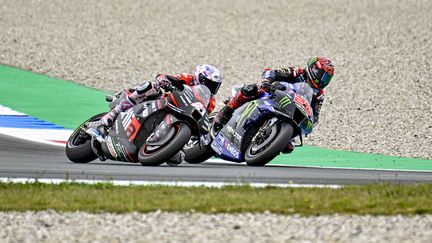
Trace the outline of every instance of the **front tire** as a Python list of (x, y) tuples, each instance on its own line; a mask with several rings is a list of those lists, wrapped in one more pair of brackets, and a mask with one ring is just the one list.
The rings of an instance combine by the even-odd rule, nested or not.
[(171, 158), (178, 152), (179, 152), (188, 141), (191, 135), (191, 129), (186, 124), (182, 123), (177, 123), (173, 128), (177, 130), (175, 130), (175, 134), (171, 141), (167, 144), (162, 146), (157, 150), (149, 151), (147, 148), (148, 146), (145, 142), (140, 149), (138, 155), (138, 159), (142, 165), (147, 166), (157, 166), (167, 161)]
[(82, 131), (81, 128), (86, 122), (88, 122), (100, 120), (101, 117), (107, 113), (100, 113), (90, 118), (81, 124), (72, 134), (69, 138), (66, 145), (66, 154), (69, 160), (75, 163), (87, 163), (92, 161), (96, 159), (97, 155), (93, 153), (91, 146), (91, 136)]
[[(245, 159), (246, 163), (250, 166), (263, 166), (269, 162), (273, 159), (288, 145), (289, 141), (292, 136), (293, 132), (293, 126), (286, 122), (281, 122), (283, 123), (276, 124), (268, 135), (262, 139), (258, 139), (254, 142), (251, 142), (247, 148), (245, 155)], [(261, 148), (257, 150), (256, 148)]]

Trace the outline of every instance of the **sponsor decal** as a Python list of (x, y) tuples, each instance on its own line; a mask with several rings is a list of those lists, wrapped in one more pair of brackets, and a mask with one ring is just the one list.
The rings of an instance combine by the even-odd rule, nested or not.
[[(186, 95), (187, 96), (184, 96), (188, 102), (187, 101), (187, 105), (188, 103), (192, 103), (192, 102), (191, 98)], [(182, 96), (181, 96), (182, 98), (184, 97)], [(185, 101), (185, 103), (186, 103), (186, 102)]]
[(286, 107), (287, 105), (291, 104), (291, 99), (286, 95), (285, 97), (281, 99), (278, 103), (279, 105), (282, 109)]
[(246, 108), (240, 116), (240, 119), (238, 121), (239, 125), (243, 120), (244, 119), (248, 119), (253, 112), (257, 107), (258, 106), (257, 102), (253, 101), (254, 102), (250, 102)]
[(127, 160), (130, 161), (134, 161), (134, 159), (133, 159), (125, 146), (121, 145), (122, 151), (125, 152), (123, 153), (127, 155)]
[(147, 107), (145, 108), (144, 109), (142, 113), (142, 116), (145, 117), (147, 117), (149, 112), (148, 113), (148, 108)]
[(130, 109), (129, 110), (123, 113), (121, 113), (122, 123), (123, 127), (125, 127), (126, 128), (130, 122), (133, 115), (133, 111), (134, 110)]
[(118, 156), (117, 152), (115, 150), (113, 142), (111, 137), (108, 137), (106, 141), (107, 146), (109, 151), (112, 157), (113, 156), (115, 158), (119, 157)]
[(227, 125), (226, 128), (228, 133), (232, 135), (237, 141), (241, 141), (242, 136), (235, 131), (231, 126), (232, 125)]
[(120, 158), (120, 160), (123, 160), (128, 161), (128, 159), (122, 149), (122, 145), (120, 143), (116, 143), (114, 147), (116, 151)]
[(222, 154), (223, 149), (221, 145), (217, 142), (216, 141), (212, 143), (211, 146), (214, 151), (219, 155)]
[(221, 145), (223, 145), (225, 141), (225, 138), (221, 135), (219, 134), (216, 139), (217, 142)]
[(187, 102), (186, 101), (183, 96), (180, 96), (180, 98), (185, 105), (188, 106), (188, 105), (190, 102), (191, 101)]
[(207, 127), (209, 127), (209, 122), (206, 120), (204, 120), (204, 125)]
[(218, 134), (213, 142), (211, 146), (213, 148), (215, 152), (219, 154), (219, 155), (222, 154), (223, 150), (222, 144), (223, 145), (225, 141), (225, 138), (220, 134)]
[(238, 158), (239, 156), (239, 152), (234, 146), (233, 147), (229, 141), (225, 141), (224, 146), (235, 158)]
[(119, 133), (118, 126), (118, 122), (117, 120), (114, 124), (114, 127), (116, 135), (120, 134)]
[(165, 104), (171, 109), (180, 113), (183, 113), (183, 111), (170, 103)]
[(153, 112), (155, 112), (157, 108), (156, 107), (156, 101), (153, 101), (151, 104), (152, 113)]
[(300, 95), (296, 94), (294, 98), (294, 100), (298, 105), (297, 107), (302, 110), (306, 112), (309, 116), (312, 116), (312, 110), (310, 106), (309, 102)]

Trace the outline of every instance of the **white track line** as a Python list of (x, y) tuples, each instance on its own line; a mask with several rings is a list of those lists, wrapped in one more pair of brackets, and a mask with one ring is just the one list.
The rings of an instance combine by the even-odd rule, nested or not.
[(0, 115), (11, 115), (15, 116), (26, 115), (26, 114), (16, 111), (8, 107), (0, 105)]
[[(364, 168), (360, 167), (358, 168), (338, 167), (317, 166), (299, 165), (274, 164), (267, 164), (264, 166), (281, 167), (290, 167), (307, 168), (328, 169), (349, 170), (361, 170), (382, 171), (403, 172), (421, 172), (432, 173), (432, 171), (428, 170), (422, 170), (392, 169), (371, 168)], [(240, 164), (246, 165), (246, 163), (244, 162), (231, 162), (216, 158), (212, 158), (206, 161), (207, 162), (218, 163), (227, 165)]]
[(226, 186), (248, 186), (260, 188), (269, 187), (296, 188), (327, 188), (338, 189), (342, 187), (341, 185), (331, 185), (309, 184), (298, 184), (266, 183), (237, 183), (215, 182), (190, 182), (186, 181), (182, 182), (180, 181), (176, 182), (160, 181), (142, 181), (136, 180), (132, 181), (128, 180), (93, 180), (79, 179), (75, 180), (57, 179), (48, 179), (42, 178), (38, 179), (32, 178), (0, 178), (0, 182), (5, 183), (33, 183), (37, 182), (47, 184), (74, 183), (92, 184), (103, 183), (110, 183), (117, 186), (142, 186), (157, 185), (168, 186), (191, 187), (201, 187), (199, 186), (214, 188), (220, 188)]

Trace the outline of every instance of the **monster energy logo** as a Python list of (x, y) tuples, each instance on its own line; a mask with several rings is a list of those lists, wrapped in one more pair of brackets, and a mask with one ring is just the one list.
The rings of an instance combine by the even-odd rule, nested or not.
[(285, 97), (281, 99), (278, 103), (281, 108), (285, 108), (287, 105), (291, 104), (291, 99), (289, 97), (285, 96)]
[(243, 119), (248, 118), (249, 118), (253, 111), (258, 105), (256, 102), (253, 102), (249, 103), (245, 110), (243, 112), (240, 116), (240, 118), (238, 123), (241, 123)]

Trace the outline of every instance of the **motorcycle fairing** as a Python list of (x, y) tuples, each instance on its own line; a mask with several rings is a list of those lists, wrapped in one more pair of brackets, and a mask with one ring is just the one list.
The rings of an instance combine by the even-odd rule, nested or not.
[[(298, 133), (311, 131), (310, 121), (312, 112), (308, 112), (308, 106), (311, 100), (311, 88), (306, 84), (294, 84), (287, 91), (277, 90), (271, 95), (267, 93), (263, 93), (258, 99), (245, 104), (235, 111), (232, 117), (216, 136), (210, 147), (223, 159), (240, 162), (244, 160), (244, 155), (242, 149), (252, 137), (247, 137), (249, 129), (258, 129), (267, 116), (273, 116), (278, 113), (289, 119), (295, 127), (301, 129)], [(296, 114), (296, 110), (301, 110), (302, 108), (304, 111), (303, 115)], [(300, 118), (295, 121), (296, 115)]]
[(159, 146), (163, 145), (171, 139), (175, 134), (175, 129), (174, 127), (176, 122), (181, 121), (175, 117), (175, 116), (171, 114), (167, 114), (164, 119), (158, 126), (155, 130), (153, 136), (151, 136), (147, 139), (146, 143), (149, 145), (155, 146)]
[(134, 113), (134, 109), (130, 109), (120, 113), (118, 117), (115, 121), (111, 129), (108, 134), (105, 138), (105, 143), (102, 144), (101, 147), (105, 155), (111, 155), (111, 157), (108, 156), (109, 159), (127, 161), (131, 162), (135, 162), (136, 160), (137, 146), (133, 142), (139, 131), (142, 125), (142, 119)]
[(211, 94), (207, 87), (203, 85), (190, 86), (184, 85), (182, 93), (171, 93), (168, 98), (168, 101), (172, 101), (170, 105), (168, 102), (169, 109), (175, 112), (180, 116), (188, 114), (194, 119), (189, 119), (190, 117), (185, 117), (189, 122), (192, 126), (192, 130), (196, 133), (208, 133), (210, 129), (210, 124), (208, 115), (207, 108)]
[(246, 134), (249, 128), (259, 123), (261, 117), (263, 116), (258, 108), (260, 106), (267, 106), (267, 104), (264, 104), (264, 99), (259, 99), (247, 103), (236, 109), (232, 117), (216, 136), (214, 141), (212, 142), (211, 146), (218, 155), (223, 159), (233, 161), (240, 162), (244, 161), (244, 155), (241, 151), (242, 146), (244, 143), (246, 138)]
[(180, 121), (176, 116), (182, 117), (195, 127), (197, 135), (200, 136), (202, 132), (208, 132), (210, 125), (206, 107), (211, 93), (205, 85), (192, 86), (184, 86), (183, 92), (175, 92), (164, 94), (159, 99), (144, 102), (126, 111), (119, 114), (108, 134), (105, 138), (105, 143), (100, 144), (103, 153), (108, 159), (133, 162), (137, 162), (137, 158), (138, 150), (148, 138), (154, 130), (156, 136), (154, 136), (148, 142), (154, 145), (162, 144), (169, 140), (171, 136), (176, 132), (172, 129), (174, 124)]
[[(139, 134), (147, 136), (141, 132), (141, 128), (147, 119), (160, 108), (165, 105), (165, 101), (155, 100), (153, 101), (149, 101), (135, 107), (119, 114), (107, 136), (105, 138), (105, 142), (101, 146), (104, 154), (109, 155), (107, 159), (133, 162), (137, 162), (136, 157), (139, 148), (142, 145), (143, 139), (138, 142), (134, 140)], [(148, 113), (144, 117), (143, 114), (145, 109), (149, 109)]]

